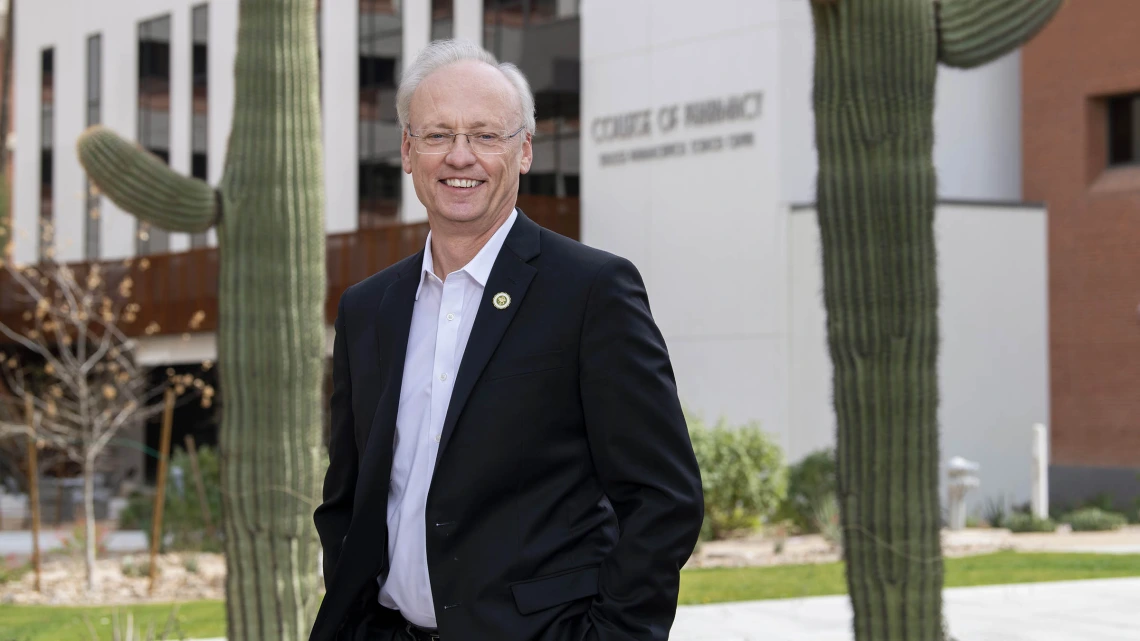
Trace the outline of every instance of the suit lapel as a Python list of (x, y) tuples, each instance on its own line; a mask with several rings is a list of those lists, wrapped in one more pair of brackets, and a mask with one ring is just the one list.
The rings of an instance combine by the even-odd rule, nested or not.
[[(385, 527), (388, 483), (392, 462), (393, 442), (408, 338), (422, 258), (422, 251), (401, 274), (400, 278), (388, 288), (376, 310), (376, 339), (381, 373), (380, 396), (373, 416), (356, 486), (352, 519), (341, 558), (354, 558), (367, 570), (371, 570), (368, 563), (361, 564), (359, 560), (377, 551), (381, 553), (377, 560), (381, 562), (387, 553), (386, 547), (379, 549), (374, 546), (375, 538), (383, 533)], [(356, 557), (348, 555), (349, 547), (364, 541), (371, 541), (369, 550), (358, 552)], [(352, 573), (338, 571), (338, 577)]]
[[(392, 448), (400, 397), (407, 346), (415, 301), (415, 293), (420, 281), (423, 251), (411, 260), (399, 279), (388, 288), (376, 311), (376, 342), (381, 373), (381, 395), (374, 414), (364, 455), (354, 514), (359, 514), (360, 507), (377, 503), (371, 495), (375, 489), (388, 487), (387, 477), (391, 467)], [(379, 479), (373, 478), (377, 474), (383, 474)]]
[[(474, 387), (522, 303), (530, 284), (537, 270), (527, 263), (539, 253), (539, 226), (531, 221), (519, 210), (517, 218), (491, 271), (479, 304), (479, 308), (462, 358), (445, 419), (436, 458), (438, 464), (453, 432), (458, 419)], [(496, 307), (492, 300), (500, 293), (506, 293), (510, 298), (510, 304), (502, 309)]]

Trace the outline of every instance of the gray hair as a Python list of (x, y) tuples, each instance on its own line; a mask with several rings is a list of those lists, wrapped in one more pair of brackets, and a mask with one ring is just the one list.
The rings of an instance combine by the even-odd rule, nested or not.
[(404, 73), (396, 94), (397, 114), (402, 130), (409, 126), (409, 113), (412, 97), (419, 84), (432, 73), (448, 65), (468, 60), (486, 63), (498, 69), (506, 78), (514, 88), (519, 99), (522, 119), (527, 132), (533, 134), (536, 128), (535, 113), (535, 100), (528, 82), (516, 65), (506, 62), (500, 63), (491, 53), (469, 41), (452, 39), (434, 41), (421, 51)]

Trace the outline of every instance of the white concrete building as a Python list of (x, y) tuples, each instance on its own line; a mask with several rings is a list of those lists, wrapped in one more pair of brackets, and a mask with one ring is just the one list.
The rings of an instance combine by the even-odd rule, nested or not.
[[(809, 4), (798, 0), (711, 0), (697, 4), (681, 0), (586, 3), (582, 13), (583, 50), (582, 241), (629, 256), (644, 271), (656, 315), (668, 340), (685, 402), (710, 420), (755, 421), (777, 436), (791, 461), (834, 442), (835, 416), (831, 404), (831, 363), (826, 349), (819, 234), (812, 207), (816, 166), (811, 99), (813, 39)], [(1029, 499), (1032, 425), (1049, 419), (1045, 213), (1042, 207), (1020, 203), (1019, 64), (1016, 53), (971, 73), (941, 70), (937, 91), (935, 156), (942, 202), (937, 211), (942, 334), (940, 417), (943, 461), (957, 455), (981, 463), (982, 495), (1022, 502)], [(736, 118), (701, 117), (706, 100)], [(638, 159), (636, 150), (655, 149), (662, 155)]]
[[(523, 192), (579, 201), (582, 241), (630, 257), (646, 277), (654, 312), (671, 348), (683, 402), (705, 418), (757, 423), (776, 436), (791, 461), (834, 441), (835, 418), (830, 402), (831, 368), (825, 345), (818, 235), (812, 208), (816, 167), (811, 104), (813, 40), (807, 1), (798, 0), (324, 0), (319, 16), (328, 231), (338, 235), (388, 223), (421, 221), (425, 215), (399, 165), (393, 90), (403, 64), (433, 37), (463, 36), (520, 65), (539, 95), (535, 170), (523, 183)], [(219, 180), (231, 117), (238, 0), (37, 0), (17, 10), (15, 191), (16, 257), (29, 262), (38, 257), (35, 229), (42, 210), (56, 222), (58, 255), (68, 260), (117, 259), (143, 252), (181, 251), (215, 241), (176, 233), (138, 242), (134, 219), (87, 193), (74, 142), (89, 122), (100, 122), (142, 142), (180, 171)], [(974, 72), (940, 72), (935, 150), (941, 202), (937, 213), (942, 299), (941, 421), (943, 460), (958, 455), (981, 463), (982, 495), (1019, 502), (1029, 500), (1032, 424), (1049, 422), (1045, 210), (1020, 201), (1019, 64), (1016, 53)], [(160, 336), (147, 344), (151, 363), (190, 361), (213, 353), (212, 335), (200, 335), (187, 343)]]

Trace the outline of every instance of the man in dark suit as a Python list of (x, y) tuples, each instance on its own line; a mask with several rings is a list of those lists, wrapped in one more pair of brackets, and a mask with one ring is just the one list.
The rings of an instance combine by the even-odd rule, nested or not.
[(349, 288), (341, 298), (335, 323), (330, 464), (315, 521), (323, 546), (326, 592), (310, 641), (442, 639), (446, 641), (643, 641), (667, 639), (677, 607), (679, 572), (695, 547), (703, 516), (702, 488), (666, 347), (654, 322), (640, 275), (630, 262), (542, 229), (515, 207), (520, 174), (530, 170), (534, 124), (534, 99), (522, 74), (472, 44), (433, 42), (407, 70), (396, 99), (403, 135), (403, 162), (427, 211), (431, 230), (424, 250)]

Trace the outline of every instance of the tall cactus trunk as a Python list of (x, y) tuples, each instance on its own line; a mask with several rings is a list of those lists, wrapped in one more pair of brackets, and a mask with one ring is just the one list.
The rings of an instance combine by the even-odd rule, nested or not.
[(847, 578), (856, 641), (937, 641), (944, 638), (942, 605), (943, 569), (940, 538), (938, 387), (939, 324), (934, 219), (937, 179), (933, 163), (933, 116), (937, 65), (976, 66), (1009, 52), (1044, 26), (1062, 0), (812, 0), (816, 42), (813, 99), (819, 167), (816, 199), (823, 251), (824, 295), (828, 344), (834, 370), (834, 405), (837, 417), (837, 481)]
[(932, 3), (909, 0), (855, 1), (815, 10), (817, 34), (814, 99), (819, 156), (818, 211), (823, 250), (825, 303), (829, 346), (834, 368), (834, 403), (838, 419), (837, 482), (849, 592), (855, 615), (854, 625), (858, 641), (933, 641), (941, 638), (943, 568), (941, 559), (937, 412), (938, 300), (933, 219), (936, 189), (932, 155), (934, 90), (936, 70)]
[(222, 422), (219, 436), (225, 533), (227, 637), (230, 641), (306, 640), (319, 602), (318, 541), (312, 521), (313, 507), (319, 502), (321, 470), (321, 396), (325, 350), (324, 308), (326, 292), (325, 237), (319, 91), (313, 0), (240, 0), (234, 115), (223, 179), (217, 192), (201, 181), (176, 175), (157, 159), (105, 129), (93, 127), (79, 140), (79, 156), (94, 183), (117, 204), (140, 218), (169, 230), (199, 232), (217, 224), (220, 268), (219, 284), (218, 369), (221, 385)]
[(325, 238), (322, 191), (319, 86), (312, 0), (243, 0), (240, 6), (233, 129), (221, 188), (224, 216), (218, 228), (220, 259), (218, 352), (223, 411), (219, 441), (224, 495), (228, 627), (230, 640), (306, 639), (317, 605), (317, 541), (312, 525), (313, 498), (319, 496), (321, 415), (320, 410), (325, 345), (324, 308), (326, 289)]

